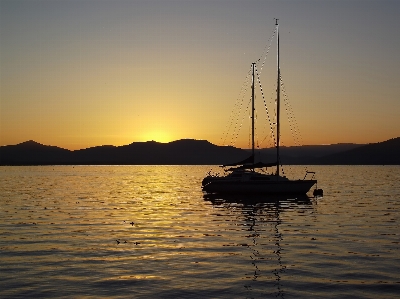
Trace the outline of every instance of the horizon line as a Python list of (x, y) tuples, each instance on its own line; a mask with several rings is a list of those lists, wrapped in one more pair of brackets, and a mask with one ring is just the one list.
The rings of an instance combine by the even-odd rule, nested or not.
[[(142, 141), (134, 141), (130, 143), (121, 145), (114, 145), (110, 144), (96, 145), (83, 148), (75, 149), (73, 150), (56, 145), (52, 145), (46, 144), (36, 141), (32, 139), (24, 141), (14, 144), (10, 144), (0, 145), (0, 147), (7, 146), (14, 146), (30, 142), (38, 144), (45, 146), (52, 146), (71, 151), (75, 151), (87, 149), (91, 148), (107, 146), (118, 147), (127, 146), (136, 143), (147, 143), (152, 142), (160, 144), (167, 144), (179, 141), (189, 140), (196, 141), (205, 141), (213, 145), (217, 146), (230, 147), (234, 147), (240, 149), (246, 150), (250, 150), (251, 148), (240, 147), (233, 145), (221, 145), (213, 143), (205, 139), (186, 138), (182, 138), (166, 142), (162, 142), (154, 140)], [(341, 143), (315, 144), (291, 145), (287, 146), (282, 144), (280, 147), (293, 147), (314, 146), (319, 146), (342, 145), (346, 144), (363, 145), (372, 144), (370, 143), (363, 143), (343, 142), (339, 142)], [(371, 142), (374, 143), (378, 143), (400, 137), (396, 137), (377, 142)], [(275, 148), (275, 146), (259, 148), (257, 149), (266, 149)]]

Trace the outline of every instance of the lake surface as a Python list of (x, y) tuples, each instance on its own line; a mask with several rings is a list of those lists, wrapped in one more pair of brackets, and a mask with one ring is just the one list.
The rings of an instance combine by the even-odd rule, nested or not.
[[(212, 167), (206, 166), (39, 166), (35, 167), (0, 167), (0, 298), (74, 298), (78, 297), (107, 298), (386, 298), (400, 297), (400, 166), (313, 166), (308, 169), (317, 171), (318, 187), (324, 189), (324, 198), (293, 197), (279, 198), (214, 197), (204, 196), (200, 188), (202, 179)], [(304, 166), (285, 166), (286, 175), (303, 178)]]

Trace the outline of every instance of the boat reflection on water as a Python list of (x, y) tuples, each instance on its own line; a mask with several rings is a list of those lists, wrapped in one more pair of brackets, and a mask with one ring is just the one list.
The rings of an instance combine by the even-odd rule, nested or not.
[[(246, 282), (244, 286), (253, 298), (256, 294), (284, 298), (284, 285), (282, 280), (282, 276), (286, 271), (286, 266), (282, 254), (284, 250), (282, 247), (284, 236), (280, 231), (287, 218), (284, 216), (285, 212), (291, 213), (295, 210), (313, 210), (313, 200), (306, 195), (294, 196), (238, 195), (204, 194), (204, 200), (210, 201), (215, 208), (236, 212), (231, 216), (234, 217), (236, 213), (238, 223), (234, 220), (236, 228), (242, 232), (243, 241), (241, 245), (249, 249), (249, 258), (245, 262), (251, 265), (250, 270), (246, 272), (244, 280)], [(270, 294), (265, 294), (267, 289)]]
[(244, 206), (255, 205), (264, 206), (268, 207), (272, 204), (277, 204), (281, 203), (285, 207), (289, 202), (301, 205), (312, 205), (311, 198), (305, 194), (295, 195), (289, 195), (285, 194), (281, 195), (257, 194), (250, 194), (246, 195), (242, 194), (222, 194), (208, 193), (204, 193), (203, 196), (204, 200), (210, 201), (214, 204), (228, 203), (232, 203), (243, 204)]

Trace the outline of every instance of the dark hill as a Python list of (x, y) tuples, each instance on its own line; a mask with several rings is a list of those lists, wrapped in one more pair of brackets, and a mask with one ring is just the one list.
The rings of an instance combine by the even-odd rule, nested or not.
[[(122, 146), (115, 146), (107, 145), (72, 151), (54, 146), (48, 146), (32, 141), (28, 141), (16, 145), (0, 146), (0, 165), (69, 165), (73, 164), (82, 165), (181, 165), (218, 165), (236, 162), (249, 157), (249, 151), (229, 146), (217, 146), (205, 140), (182, 139), (168, 143), (159, 143), (154, 141), (144, 142), (136, 142)], [(343, 144), (317, 146), (281, 147), (281, 163), (286, 164), (376, 164), (400, 164), (400, 137), (383, 142), (369, 145)], [(275, 148), (270, 149), (261, 149), (256, 157), (265, 162), (275, 161)]]
[[(280, 153), (281, 163), (286, 165), (307, 164), (316, 164), (319, 158), (336, 153), (342, 152), (363, 146), (359, 144), (343, 143), (342, 144), (322, 145), (315, 145), (293, 146), (289, 147), (283, 146), (280, 149)], [(259, 150), (260, 156), (262, 161), (276, 161), (276, 148), (267, 148)]]
[(34, 141), (30, 140), (16, 145), (12, 145), (4, 146), (0, 147), (0, 165), (27, 165), (50, 164), (68, 164), (72, 157), (70, 151), (65, 149), (60, 148), (55, 146), (51, 146), (43, 145)]
[(101, 146), (80, 150), (73, 152), (73, 160), (75, 164), (94, 164), (133, 165), (177, 165), (218, 164), (225, 163), (233, 160), (240, 159), (247, 154), (241, 149), (230, 147), (217, 146), (212, 144), (207, 141), (199, 140), (184, 139), (167, 143), (159, 143), (154, 141), (142, 142), (136, 142), (126, 145), (117, 147), (111, 146)]
[(88, 165), (92, 164), (129, 165), (194, 165), (199, 164), (208, 165), (227, 163), (243, 159), (247, 156), (247, 151), (229, 146), (216, 146), (204, 140), (199, 140), (185, 139), (167, 143), (160, 143), (152, 141), (146, 142), (136, 142), (123, 146), (99, 146), (75, 151), (71, 151), (52, 146), (47, 146), (31, 141), (24, 142), (19, 144), (0, 147), (0, 165), (44, 165), (67, 164)]
[(325, 156), (316, 160), (316, 164), (345, 165), (400, 165), (400, 136), (386, 141), (366, 145), (350, 150)]

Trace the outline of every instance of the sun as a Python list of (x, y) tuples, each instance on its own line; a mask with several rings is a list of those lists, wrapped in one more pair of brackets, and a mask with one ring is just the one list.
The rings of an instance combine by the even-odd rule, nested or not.
[(149, 131), (142, 134), (142, 138), (140, 138), (144, 141), (154, 141), (162, 143), (167, 143), (172, 141), (171, 136), (168, 132), (161, 130), (152, 130), (154, 131)]

